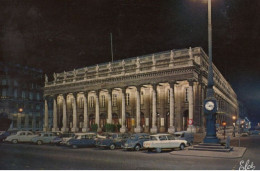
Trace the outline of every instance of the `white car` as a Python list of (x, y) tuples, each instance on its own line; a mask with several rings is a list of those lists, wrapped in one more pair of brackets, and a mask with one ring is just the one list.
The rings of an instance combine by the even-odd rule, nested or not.
[(148, 151), (152, 151), (154, 148), (159, 154), (162, 150), (163, 149), (169, 149), (180, 148), (182, 150), (186, 147), (184, 146), (188, 146), (187, 141), (185, 140), (176, 140), (176, 139), (173, 135), (169, 134), (157, 134), (155, 135), (151, 135), (149, 141), (145, 141), (143, 144), (144, 148), (148, 149)]
[(30, 131), (18, 131), (15, 135), (11, 135), (6, 138), (5, 141), (7, 142), (11, 142), (15, 144), (19, 142), (32, 142), (32, 138), (39, 136), (34, 134)]

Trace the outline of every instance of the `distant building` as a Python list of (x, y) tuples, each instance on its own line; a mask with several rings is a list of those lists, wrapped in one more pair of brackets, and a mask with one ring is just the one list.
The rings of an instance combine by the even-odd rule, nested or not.
[[(112, 63), (105, 63), (78, 69), (71, 71), (53, 74), (54, 79), (50, 81), (45, 76), (45, 86), (44, 90), (45, 104), (45, 119), (44, 130), (81, 132), (85, 132), (91, 129), (91, 125), (97, 124), (100, 131), (104, 128), (104, 124), (109, 123), (118, 124), (122, 125), (120, 132), (171, 132), (185, 130), (197, 132), (205, 130), (206, 125), (203, 110), (203, 101), (206, 96), (207, 75), (208, 67), (208, 57), (200, 47), (178, 50), (173, 50), (116, 61)], [(230, 127), (232, 125), (232, 115), (238, 115), (238, 107), (237, 96), (230, 85), (216, 67), (213, 64), (215, 87), (214, 85), (215, 96), (218, 102), (217, 124), (221, 124), (224, 119)], [(50, 108), (50, 101), (53, 105)], [(52, 123), (50, 126), (50, 119)]]
[(11, 125), (9, 130), (42, 130), (43, 102), (42, 93), (43, 95), (42, 86), (42, 71), (31, 68), (21, 66), (12, 64), (0, 63), (0, 113), (7, 115), (12, 121)]

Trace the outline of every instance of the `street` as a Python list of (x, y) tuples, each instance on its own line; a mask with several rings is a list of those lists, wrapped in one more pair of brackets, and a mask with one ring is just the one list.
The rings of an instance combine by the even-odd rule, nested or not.
[[(47, 145), (17, 144), (10, 144), (2, 143), (0, 146), (0, 169), (6, 169), (10, 170), (17, 169), (21, 170), (25, 169), (29, 170), (34, 169), (40, 170), (45, 169), (45, 170), (49, 169), (56, 170), (72, 169), (76, 170), (81, 169), (87, 170), (88, 169), (133, 169), (169, 169), (173, 170), (178, 169), (184, 169), (188, 170), (191, 169), (195, 170), (200, 169), (230, 169), (239, 169), (241, 160), (253, 162), (256, 170), (260, 168), (260, 136), (252, 136), (248, 137), (241, 137), (241, 146), (247, 147), (247, 151), (242, 158), (231, 159), (199, 157), (175, 156), (166, 151), (159, 153), (143, 151), (136, 152), (134, 151), (125, 151), (121, 149), (117, 149), (113, 151), (94, 148), (88, 148), (72, 149), (60, 146)], [(236, 138), (231, 141), (231, 145), (238, 145), (238, 139)]]

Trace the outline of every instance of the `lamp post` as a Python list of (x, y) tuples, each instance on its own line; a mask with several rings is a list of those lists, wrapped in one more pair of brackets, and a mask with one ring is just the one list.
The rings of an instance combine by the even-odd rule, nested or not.
[(225, 140), (225, 136), (226, 132), (225, 133), (227, 123), (224, 121), (222, 121), (222, 125), (224, 128), (224, 138)]
[(235, 125), (236, 117), (237, 116), (233, 115), (232, 118), (234, 122), (233, 125), (233, 137), (235, 137), (235, 127), (236, 123)]
[(206, 132), (206, 136), (203, 141), (205, 143), (219, 143), (219, 140), (216, 135), (216, 118), (217, 106), (217, 102), (214, 96), (214, 92), (213, 87), (214, 83), (213, 78), (212, 56), (212, 33), (211, 14), (211, 0), (208, 0), (208, 47), (209, 61), (208, 78), (207, 93), (206, 98), (204, 101), (204, 112), (206, 115), (207, 122), (206, 123), (207, 130)]

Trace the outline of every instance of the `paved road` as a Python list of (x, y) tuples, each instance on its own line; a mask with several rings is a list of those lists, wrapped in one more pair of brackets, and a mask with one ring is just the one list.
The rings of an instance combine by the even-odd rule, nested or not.
[[(39, 145), (25, 144), (0, 144), (0, 169), (6, 169), (10, 170), (15, 169), (35, 169), (39, 170), (46, 169), (72, 169), (76, 170), (81, 169), (123, 169), (168, 169), (222, 169), (238, 169), (240, 164), (239, 164), (241, 160), (248, 160), (253, 161), (256, 169), (260, 169), (260, 163), (259, 159), (260, 149), (260, 136), (241, 137), (241, 145), (249, 147), (242, 159), (225, 159), (217, 158), (195, 157), (173, 156), (169, 152), (157, 153), (147, 153), (146, 151), (134, 152), (125, 151), (118, 149), (113, 151), (109, 150), (104, 150), (93, 148), (71, 149), (70, 148), (47, 145), (37, 146)], [(232, 144), (237, 144), (237, 139), (232, 140)]]

